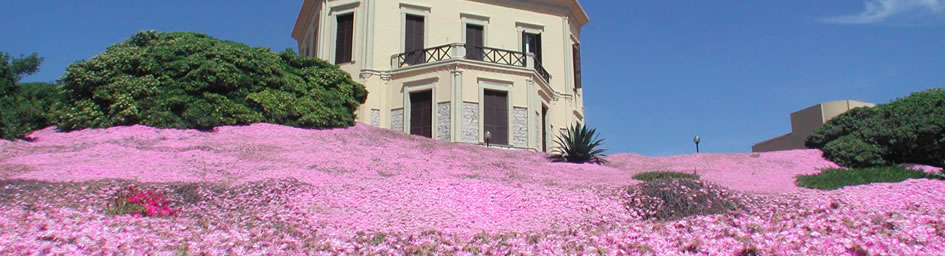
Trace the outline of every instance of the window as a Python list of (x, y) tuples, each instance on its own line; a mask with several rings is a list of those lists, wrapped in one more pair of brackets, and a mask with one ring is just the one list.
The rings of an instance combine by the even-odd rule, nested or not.
[(522, 37), (522, 51), (525, 53), (531, 53), (535, 54), (535, 58), (539, 63), (541, 60), (541, 35), (535, 33), (523, 32)]
[(484, 26), (480, 25), (470, 24), (466, 24), (466, 55), (467, 59), (478, 60), (483, 60), (484, 56)]
[(574, 86), (575, 90), (582, 88), (581, 67), (581, 61), (580, 44), (573, 44), (572, 55), (573, 53), (573, 58), (574, 80)]
[(353, 28), (354, 23), (353, 14), (346, 14), (337, 16), (337, 30), (335, 46), (336, 47), (335, 58), (335, 64), (351, 63), (352, 59), (353, 39)]
[(411, 15), (407, 14), (405, 18), (405, 40), (404, 44), (406, 56), (406, 64), (411, 65), (425, 63), (424, 52), (423, 54), (424, 46), (424, 17), (419, 15)]

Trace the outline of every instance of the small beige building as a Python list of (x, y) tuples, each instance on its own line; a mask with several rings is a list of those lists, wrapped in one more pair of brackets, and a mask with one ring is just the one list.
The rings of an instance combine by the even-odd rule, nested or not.
[(752, 152), (764, 152), (807, 148), (803, 145), (812, 131), (823, 126), (826, 122), (835, 117), (854, 108), (861, 107), (872, 107), (876, 104), (850, 100), (835, 101), (818, 104), (790, 114), (791, 120), (792, 132), (784, 135), (780, 136), (755, 144), (752, 148)]
[(580, 30), (590, 19), (576, 0), (305, 0), (291, 36), (297, 40), (300, 54), (320, 58), (338, 65), (369, 90), (368, 100), (357, 110), (358, 122), (452, 142), (485, 143), (487, 131), (490, 136), (490, 143), (509, 147), (545, 151), (553, 144), (553, 132), (584, 121), (583, 87), (581, 83)]

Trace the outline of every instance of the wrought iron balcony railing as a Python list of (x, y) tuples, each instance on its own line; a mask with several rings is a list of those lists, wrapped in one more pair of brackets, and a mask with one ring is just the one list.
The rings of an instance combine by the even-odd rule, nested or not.
[(550, 82), (551, 75), (548, 72), (542, 65), (541, 62), (536, 59), (534, 63), (535, 69), (538, 74), (547, 81)]
[(500, 64), (521, 66), (525, 67), (527, 63), (526, 60), (526, 54), (522, 52), (487, 47), (466, 45), (466, 59), (483, 61)]
[(396, 55), (397, 62), (399, 63), (397, 67), (399, 68), (405, 65), (414, 65), (451, 59), (450, 52), (453, 46), (448, 44), (449, 45), (444, 45), (430, 48), (403, 53)]
[(427, 63), (431, 63), (453, 59), (464, 59), (513, 66), (528, 67), (531, 61), (536, 73), (546, 81), (550, 81), (551, 76), (538, 60), (521, 51), (516, 51), (480, 46), (469, 46), (459, 43), (455, 43), (397, 54), (392, 57), (393, 66), (399, 68)]

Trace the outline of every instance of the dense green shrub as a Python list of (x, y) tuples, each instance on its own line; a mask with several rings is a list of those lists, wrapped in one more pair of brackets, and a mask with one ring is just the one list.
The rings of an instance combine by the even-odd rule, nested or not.
[(636, 174), (631, 177), (637, 180), (647, 181), (661, 179), (699, 179), (699, 175), (692, 173), (688, 173), (668, 171), (654, 171), (650, 172), (645, 172)]
[(52, 117), (50, 111), (53, 104), (57, 102), (59, 98), (57, 94), (55, 85), (44, 83), (25, 83), (23, 84), (17, 84), (12, 95), (8, 95), (0, 97), (0, 139), (22, 139), (27, 133), (50, 126)]
[(600, 147), (604, 139), (599, 139), (595, 129), (589, 129), (582, 124), (576, 124), (569, 127), (566, 134), (560, 134), (556, 139), (557, 148), (551, 158), (555, 161), (562, 161), (574, 163), (584, 163), (591, 162), (601, 164), (607, 162), (601, 157), (604, 157), (603, 152), (606, 150)]
[(891, 182), (901, 182), (907, 179), (916, 179), (920, 178), (933, 179), (938, 179), (941, 177), (918, 170), (913, 170), (898, 166), (888, 166), (886, 167), (877, 167), (854, 169), (826, 169), (817, 174), (807, 175), (801, 175), (796, 178), (796, 184), (801, 187), (828, 190), (838, 189), (847, 186), (876, 183)]
[(627, 205), (628, 210), (645, 219), (674, 220), (691, 216), (719, 214), (737, 210), (746, 209), (746, 201), (736, 194), (725, 188), (696, 179), (654, 179), (628, 188), (629, 198)]
[(366, 100), (367, 92), (363, 86), (354, 82), (348, 74), (329, 63), (313, 58), (299, 56), (290, 50), (277, 54), (267, 48), (253, 48), (237, 42), (218, 40), (203, 34), (184, 32), (161, 33), (145, 31), (134, 35), (127, 41), (111, 46), (103, 53), (87, 61), (79, 61), (68, 67), (60, 87), (65, 97), (63, 103), (56, 106), (58, 117), (55, 123), (63, 130), (69, 130), (139, 124), (162, 128), (189, 128), (206, 129), (226, 125), (238, 125), (262, 122), (309, 128), (327, 128), (354, 125), (354, 111)]
[(843, 136), (826, 144), (822, 149), (824, 157), (831, 160), (839, 165), (854, 168), (877, 166), (885, 165), (889, 162), (882, 157), (886, 155), (884, 147), (866, 142), (862, 139), (855, 136)]
[(846, 167), (869, 167), (903, 163), (916, 163), (943, 167), (945, 160), (945, 89), (932, 89), (925, 91), (914, 93), (907, 97), (871, 108), (857, 108), (847, 112), (829, 121), (822, 127), (813, 131), (806, 141), (806, 147), (822, 149), (826, 158)]
[(13, 58), (8, 54), (0, 52), (0, 139), (22, 139), (26, 133), (49, 126), (50, 122), (49, 110), (51, 104), (58, 101), (58, 97), (55, 86), (47, 83), (17, 83), (24, 76), (36, 72), (43, 59), (34, 54), (27, 57)]

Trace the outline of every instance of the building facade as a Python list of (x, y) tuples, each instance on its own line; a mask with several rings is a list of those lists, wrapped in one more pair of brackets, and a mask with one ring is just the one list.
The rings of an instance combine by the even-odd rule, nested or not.
[(292, 33), (301, 55), (317, 57), (338, 65), (369, 90), (368, 100), (357, 110), (358, 121), (380, 127), (451, 142), (482, 143), (541, 151), (548, 151), (553, 143), (555, 133), (575, 123), (584, 123), (583, 90), (581, 82), (580, 47), (580, 30), (590, 19), (576, 0), (305, 0)]
[(872, 107), (876, 104), (850, 100), (835, 101), (818, 104), (790, 114), (791, 120), (792, 132), (787, 134), (770, 139), (756, 144), (752, 146), (752, 152), (764, 152), (807, 148), (804, 145), (812, 131), (823, 126), (827, 122), (831, 119), (854, 108), (861, 107)]

